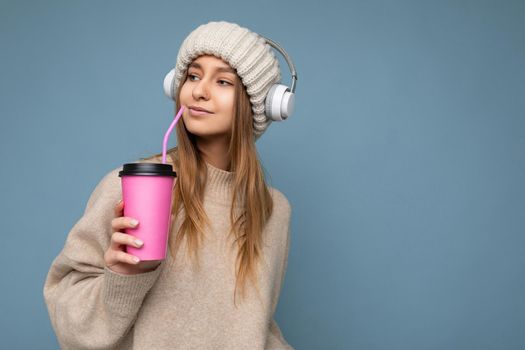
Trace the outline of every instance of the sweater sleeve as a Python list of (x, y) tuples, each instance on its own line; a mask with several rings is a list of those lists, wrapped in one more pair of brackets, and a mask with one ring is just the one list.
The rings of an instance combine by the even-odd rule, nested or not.
[(271, 223), (272, 227), (271, 232), (273, 233), (269, 238), (267, 255), (270, 259), (269, 269), (272, 282), (271, 297), (271, 308), (268, 322), (269, 326), (265, 348), (270, 349), (288, 349), (293, 350), (294, 348), (285, 340), (280, 328), (273, 317), (277, 306), (284, 281), (288, 264), (288, 260), (291, 238), (291, 224), (292, 208), (288, 200), (284, 194), (277, 189), (273, 189), (274, 209), (275, 220)]
[(274, 282), (271, 311), (273, 316), (276, 309), (282, 286), (284, 282), (287, 268), (291, 237), (291, 223), (292, 209), (288, 200), (284, 194), (277, 189), (273, 189), (273, 194), (275, 206), (274, 207), (276, 218), (274, 225), (275, 229), (271, 231), (277, 233), (270, 240), (271, 253), (266, 253), (270, 256), (272, 256), (271, 261), (273, 261), (271, 268), (274, 278)]
[(114, 217), (114, 207), (122, 197), (120, 179), (118, 175), (118, 169), (114, 169), (101, 180), (89, 198), (83, 215), (70, 231), (62, 250), (52, 263), (45, 282), (43, 292), (50, 319), (60, 345), (64, 349), (101, 349), (114, 348), (132, 327), (145, 297), (159, 276), (163, 263), (153, 271), (134, 275), (124, 275), (114, 272), (105, 266), (104, 255), (110, 243), (112, 231), (110, 222)]

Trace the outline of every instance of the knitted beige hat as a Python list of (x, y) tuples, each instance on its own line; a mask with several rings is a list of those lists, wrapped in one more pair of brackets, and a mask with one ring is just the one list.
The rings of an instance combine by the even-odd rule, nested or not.
[(204, 54), (210, 54), (222, 59), (235, 69), (245, 87), (250, 98), (253, 114), (254, 135), (256, 140), (262, 135), (272, 121), (265, 113), (265, 98), (272, 85), (280, 82), (281, 77), (279, 63), (270, 46), (263, 37), (237, 24), (224, 21), (212, 22), (201, 25), (191, 32), (183, 42), (178, 53), (172, 91), (177, 91), (180, 81), (185, 73), (189, 64), (197, 57)]

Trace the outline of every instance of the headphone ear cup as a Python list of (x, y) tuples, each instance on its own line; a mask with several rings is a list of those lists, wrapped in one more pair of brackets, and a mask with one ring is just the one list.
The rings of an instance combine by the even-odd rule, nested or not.
[(266, 97), (265, 102), (265, 113), (268, 118), (274, 121), (282, 121), (287, 119), (293, 112), (295, 99), (294, 95), (287, 86), (280, 84), (274, 84), (269, 90)]
[(173, 84), (175, 77), (175, 68), (169, 71), (165, 77), (163, 83), (163, 89), (166, 96), (174, 100), (175, 96), (174, 97), (175, 92), (173, 90)]
[(282, 114), (284, 117), (284, 119), (286, 119), (292, 115), (294, 110), (295, 102), (295, 94), (289, 91), (289, 88), (285, 93), (283, 97), (283, 100), (281, 104)]

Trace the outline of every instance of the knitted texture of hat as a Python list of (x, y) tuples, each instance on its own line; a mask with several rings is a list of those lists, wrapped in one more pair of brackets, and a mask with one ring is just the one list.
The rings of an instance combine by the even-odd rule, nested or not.
[(249, 96), (253, 113), (253, 125), (255, 141), (265, 132), (272, 120), (265, 115), (265, 98), (272, 85), (280, 82), (281, 77), (279, 63), (270, 46), (263, 37), (237, 24), (224, 21), (212, 22), (201, 25), (191, 32), (184, 40), (179, 50), (175, 70), (174, 89), (171, 91), (177, 91), (179, 84), (189, 65), (194, 59), (203, 54), (211, 54), (224, 60), (234, 69), (244, 85)]

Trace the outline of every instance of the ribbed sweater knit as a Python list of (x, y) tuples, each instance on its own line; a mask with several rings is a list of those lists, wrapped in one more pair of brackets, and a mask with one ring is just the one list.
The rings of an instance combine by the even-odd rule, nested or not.
[[(173, 260), (169, 254), (155, 270), (135, 275), (118, 274), (105, 266), (104, 255), (111, 241), (111, 221), (115, 217), (114, 208), (122, 197), (120, 167), (112, 170), (101, 179), (88, 200), (84, 213), (68, 234), (64, 247), (52, 263), (45, 282), (43, 293), (52, 326), (62, 349), (229, 349), (293, 349), (286, 341), (273, 317), (286, 271), (290, 238), (290, 225), (291, 207), (286, 197), (277, 189), (269, 187), (274, 203), (273, 213), (263, 231), (262, 262), (257, 270), (260, 294), (255, 293), (248, 282), (247, 297), (243, 300), (238, 293), (235, 307), (233, 299), (235, 284), (235, 261), (237, 250), (228, 236), (230, 225), (231, 192), (234, 173), (222, 170), (206, 163), (208, 174), (204, 195), (203, 206), (213, 226), (205, 231), (205, 239), (200, 242), (199, 256), (201, 268), (197, 269), (186, 254), (185, 239)], [(178, 215), (171, 227), (171, 236), (180, 227), (182, 216)], [(141, 160), (135, 162), (161, 162), (161, 159)]]

